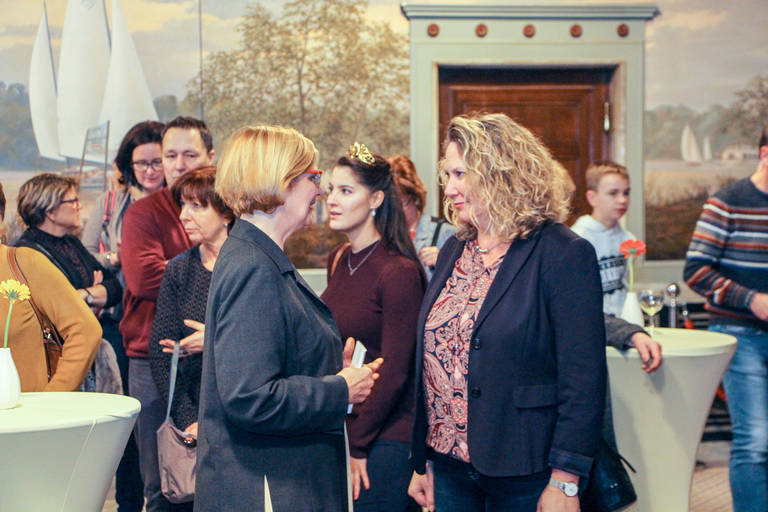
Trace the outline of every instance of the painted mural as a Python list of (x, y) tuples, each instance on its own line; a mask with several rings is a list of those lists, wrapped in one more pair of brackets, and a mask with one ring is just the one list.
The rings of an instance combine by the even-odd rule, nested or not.
[[(399, 13), (399, 2), (391, 0), (232, 0), (225, 2), (147, 0), (3, 0), (0, 27), (0, 177), (10, 201), (8, 211), (13, 218), (15, 191), (29, 176), (48, 169), (81, 175), (85, 202), (94, 199), (104, 186), (105, 160), (109, 161), (125, 127), (145, 117), (167, 120), (181, 114), (203, 117), (213, 129), (216, 147), (221, 150), (234, 129), (244, 124), (273, 123), (295, 126), (316, 142), (325, 168), (354, 140), (365, 141), (374, 151), (386, 155), (409, 151), (407, 20)], [(756, 168), (757, 135), (768, 119), (768, 74), (764, 71), (768, 37), (768, 15), (761, 0), (723, 3), (717, 0), (658, 0), (662, 15), (647, 24), (645, 188), (646, 232), (650, 259), (680, 259), (706, 196), (724, 184), (750, 174)], [(326, 250), (338, 241), (319, 223), (287, 244), (296, 266), (324, 266)], [(79, 162), (84, 150), (90, 163), (80, 173)], [(102, 133), (107, 120), (112, 128), (109, 140)]]

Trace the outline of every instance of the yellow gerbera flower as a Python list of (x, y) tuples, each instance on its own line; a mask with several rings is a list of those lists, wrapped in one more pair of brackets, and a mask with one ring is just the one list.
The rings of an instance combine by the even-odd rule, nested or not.
[(22, 301), (30, 299), (30, 291), (27, 285), (21, 283), (13, 279), (10, 279), (0, 282), (0, 296), (1, 296), (11, 301)]

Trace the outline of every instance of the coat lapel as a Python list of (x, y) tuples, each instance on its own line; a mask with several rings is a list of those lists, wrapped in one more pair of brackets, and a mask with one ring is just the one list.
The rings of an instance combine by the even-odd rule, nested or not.
[(519, 239), (512, 243), (505, 256), (503, 261), (483, 303), (474, 327), (475, 334), (482, 323), (492, 309), (504, 295), (525, 264), (540, 239), (541, 229), (538, 229), (524, 239)]

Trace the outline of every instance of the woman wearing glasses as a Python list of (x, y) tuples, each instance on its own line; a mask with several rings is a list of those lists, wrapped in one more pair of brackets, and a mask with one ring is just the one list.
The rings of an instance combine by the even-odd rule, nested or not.
[[(115, 190), (108, 190), (98, 198), (82, 234), (83, 245), (102, 266), (108, 269), (124, 284), (121, 267), (120, 250), (124, 214), (131, 203), (162, 188), (165, 184), (161, 155), (161, 147), (163, 124), (156, 121), (144, 121), (133, 126), (123, 138), (114, 161), (120, 187)], [(116, 475), (116, 500), (121, 511), (140, 512), (144, 506), (143, 487), (138, 468), (138, 452), (132, 435)], [(119, 330), (119, 324), (123, 315), (122, 300), (111, 308), (103, 309), (99, 318), (105, 339), (109, 341), (115, 351), (124, 389), (128, 393), (128, 360)]]
[(17, 247), (29, 247), (42, 253), (57, 266), (77, 290), (83, 300), (92, 308), (110, 307), (118, 303), (122, 296), (122, 286), (112, 272), (101, 265), (72, 233), (80, 227), (81, 221), (80, 212), (82, 208), (77, 195), (76, 182), (71, 178), (49, 173), (44, 173), (31, 178), (20, 187), (17, 203), (18, 215), (28, 227), (16, 243)]

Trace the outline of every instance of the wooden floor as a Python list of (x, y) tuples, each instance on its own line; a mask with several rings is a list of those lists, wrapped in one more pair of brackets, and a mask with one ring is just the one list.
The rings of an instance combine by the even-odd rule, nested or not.
[[(707, 442), (700, 445), (698, 459), (704, 463), (698, 465), (694, 474), (691, 497), (691, 512), (732, 512), (730, 489), (728, 481), (728, 455), (730, 447), (730, 442)], [(102, 512), (116, 512), (117, 508), (114, 498), (114, 486), (109, 492)], [(639, 510), (633, 506), (629, 510)]]

